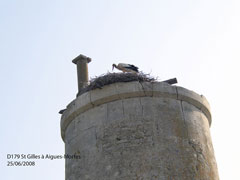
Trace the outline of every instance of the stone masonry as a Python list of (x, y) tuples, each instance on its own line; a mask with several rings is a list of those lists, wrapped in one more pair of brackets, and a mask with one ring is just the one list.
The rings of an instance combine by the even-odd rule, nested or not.
[(63, 114), (61, 120), (61, 134), (65, 144), (65, 152), (69, 155), (78, 155), (81, 159), (66, 159), (66, 180), (138, 180), (219, 180), (209, 128), (211, 124), (211, 117), (209, 105), (205, 97), (199, 95), (194, 92), (178, 86), (171, 86), (166, 83), (160, 82), (135, 82), (117, 83), (105, 86), (101, 89), (92, 90), (79, 96), (67, 106), (67, 110)]

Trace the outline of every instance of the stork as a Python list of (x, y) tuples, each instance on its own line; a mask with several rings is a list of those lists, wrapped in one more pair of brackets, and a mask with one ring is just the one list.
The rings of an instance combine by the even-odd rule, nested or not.
[(126, 72), (138, 73), (139, 71), (138, 72), (138, 67), (135, 66), (130, 64), (120, 63), (118, 65), (114, 64), (112, 65), (112, 69), (113, 71), (114, 67), (118, 69), (119, 70), (120, 70), (125, 73)]

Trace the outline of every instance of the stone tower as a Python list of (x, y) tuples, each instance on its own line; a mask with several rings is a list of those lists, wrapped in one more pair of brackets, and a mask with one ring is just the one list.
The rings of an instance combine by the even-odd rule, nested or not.
[[(209, 105), (205, 97), (199, 95), (194, 92), (178, 86), (172, 86), (163, 82), (140, 82), (134, 81), (126, 83), (115, 83), (105, 86), (101, 89), (92, 90), (80, 95), (68, 105), (61, 118), (61, 133), (65, 146), (65, 153), (68, 155), (75, 155), (80, 158), (66, 158), (66, 180), (82, 180), (86, 179), (93, 180), (169, 180), (219, 180), (209, 128), (211, 124), (211, 115)], [(84, 62), (88, 63), (85, 56), (80, 56), (80, 60), (85, 58)], [(87, 68), (87, 64), (83, 65)]]

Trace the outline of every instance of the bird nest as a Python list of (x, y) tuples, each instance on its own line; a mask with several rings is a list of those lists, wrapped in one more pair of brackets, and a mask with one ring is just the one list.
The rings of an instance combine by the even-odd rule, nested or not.
[(98, 88), (102, 89), (103, 86), (119, 82), (129, 82), (133, 81), (146, 82), (156, 82), (157, 80), (157, 78), (152, 77), (148, 74), (140, 73), (137, 74), (133, 73), (108, 73), (91, 79), (89, 85), (81, 89), (81, 90), (78, 95), (78, 96), (88, 91), (93, 90)]

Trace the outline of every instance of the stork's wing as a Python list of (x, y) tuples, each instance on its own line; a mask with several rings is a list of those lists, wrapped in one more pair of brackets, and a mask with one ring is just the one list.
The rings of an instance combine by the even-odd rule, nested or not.
[(120, 63), (118, 65), (119, 67), (123, 67), (126, 68), (130, 66), (130, 64)]
[(138, 70), (139, 68), (133, 65), (129, 64), (131, 68)]
[(118, 66), (119, 69), (123, 68), (128, 69), (133, 71), (138, 72), (138, 67), (135, 66), (131, 64), (119, 63)]
[(118, 66), (126, 68), (136, 69), (140, 69), (139, 68), (131, 64), (119, 63)]

